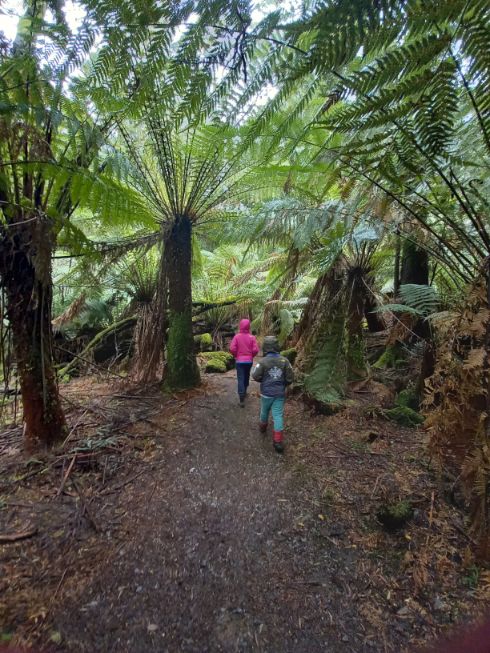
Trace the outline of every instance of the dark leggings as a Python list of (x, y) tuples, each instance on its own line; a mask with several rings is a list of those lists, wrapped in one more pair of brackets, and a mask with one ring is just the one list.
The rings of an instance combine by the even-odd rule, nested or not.
[(252, 367), (252, 363), (241, 363), (236, 363), (236, 367), (238, 386), (238, 393), (241, 399), (245, 396), (247, 389), (249, 385), (250, 373)]

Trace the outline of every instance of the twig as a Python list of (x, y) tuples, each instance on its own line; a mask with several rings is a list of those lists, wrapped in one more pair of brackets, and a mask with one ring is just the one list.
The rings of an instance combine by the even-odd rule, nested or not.
[[(66, 353), (68, 353), (76, 359), (80, 360), (84, 362), (93, 367), (94, 367), (102, 372), (118, 377), (122, 379), (126, 379), (126, 377), (101, 366), (81, 356), (55, 345), (54, 348)], [(66, 367), (62, 369), (66, 369)], [(73, 361), (70, 362), (73, 363)]]
[(99, 532), (99, 529), (95, 520), (89, 509), (85, 496), (80, 488), (73, 478), (72, 483), (76, 490), (79, 496), (81, 504), (82, 504), (83, 510), (92, 526), (95, 532)]
[(57, 492), (56, 497), (60, 496), (63, 490), (67, 480), (71, 472), (77, 457), (77, 454), (75, 454), (72, 459), (66, 472), (63, 478), (59, 488)]
[(32, 528), (14, 533), (0, 533), (0, 543), (10, 543), (29, 538), (35, 535), (38, 530), (36, 526)]
[(476, 547), (478, 544), (466, 531), (453, 520), (449, 519), (450, 522), (459, 533), (461, 534), (470, 542)]
[(129, 479), (117, 485), (110, 488), (100, 493), (101, 495), (105, 495), (110, 494), (119, 490), (131, 483), (146, 472), (148, 470), (144, 469)]
[(371, 494), (371, 500), (374, 496), (381, 476), (382, 475), (378, 475), (376, 479), (374, 487)]
[(163, 399), (163, 393), (161, 396), (141, 395), (116, 394), (112, 394), (108, 395), (98, 395), (101, 396), (108, 396), (116, 398), (136, 399), (143, 400)]
[(58, 593), (62, 585), (66, 575), (68, 571), (68, 568), (66, 568), (63, 573), (53, 594), (48, 608), (44, 614), (40, 623), (37, 629), (39, 629), (43, 626), (46, 621), (47, 617), (53, 606)]
[(87, 409), (72, 428), (65, 439), (62, 445), (62, 449), (64, 447), (72, 435), (83, 419), (89, 411)]

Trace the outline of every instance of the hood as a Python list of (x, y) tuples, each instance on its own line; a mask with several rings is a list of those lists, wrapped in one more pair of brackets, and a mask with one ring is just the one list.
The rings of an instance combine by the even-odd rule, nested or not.
[(249, 333), (250, 331), (250, 326), (251, 324), (249, 319), (242, 319), (239, 324), (239, 329), (240, 333)]
[(266, 336), (264, 339), (262, 349), (263, 347), (263, 354), (265, 355), (269, 353), (274, 352), (279, 353), (280, 347), (278, 340), (275, 336)]

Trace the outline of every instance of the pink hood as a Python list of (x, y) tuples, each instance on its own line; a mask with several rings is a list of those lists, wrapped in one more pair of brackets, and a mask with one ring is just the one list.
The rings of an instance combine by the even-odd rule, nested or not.
[(239, 329), (240, 333), (249, 333), (251, 324), (249, 319), (242, 319), (239, 324)]
[(259, 348), (255, 337), (250, 334), (250, 320), (246, 319), (241, 319), (239, 326), (239, 333), (235, 335), (230, 345), (230, 351), (235, 358), (237, 363), (252, 363), (254, 357), (259, 353)]

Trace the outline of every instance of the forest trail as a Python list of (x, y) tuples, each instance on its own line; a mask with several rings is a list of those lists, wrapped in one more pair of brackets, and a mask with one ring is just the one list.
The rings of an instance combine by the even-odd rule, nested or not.
[[(122, 383), (110, 383), (97, 377), (75, 379), (61, 389), (69, 407), (70, 436), (63, 448), (44, 458), (24, 459), (20, 427), (11, 433), (0, 460), (0, 532), (31, 530), (34, 536), (0, 546), (0, 636), (51, 653), (304, 653), (411, 653), (446, 629), (481, 612), (489, 601), (468, 553), (461, 512), (441, 494), (427, 456), (425, 432), (400, 426), (383, 416), (383, 393), (388, 391), (380, 383), (352, 390), (344, 409), (333, 415), (318, 415), (299, 399), (286, 402), (286, 453), (280, 456), (273, 451), (270, 432), (264, 437), (257, 429), (258, 387), (253, 383), (245, 409), (238, 407), (234, 373), (205, 375), (201, 387), (169, 398), (155, 387), (133, 392)], [(377, 518), (381, 506), (404, 500), (412, 507), (412, 518), (396, 531), (387, 531)]]
[(125, 493), (122, 503), (126, 503), (130, 535), (80, 595), (76, 594), (73, 602), (64, 603), (54, 620), (68, 651), (154, 651), (185, 652), (224, 651), (305, 652), (328, 651), (332, 653), (364, 650), (356, 633), (361, 633), (348, 594), (334, 585), (336, 571), (349, 565), (350, 551), (316, 541), (301, 529), (301, 508), (297, 503), (298, 478), (293, 474), (287, 452), (283, 457), (273, 452), (270, 434), (264, 437), (257, 430), (258, 392), (253, 387), (244, 410), (238, 406), (233, 375), (207, 377), (206, 393), (193, 396), (182, 411), (151, 476), (143, 476)]

